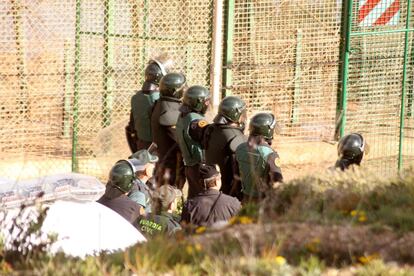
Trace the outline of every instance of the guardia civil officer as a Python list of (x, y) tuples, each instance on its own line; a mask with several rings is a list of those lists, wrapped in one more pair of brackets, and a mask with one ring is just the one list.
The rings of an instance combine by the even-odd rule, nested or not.
[(239, 145), (236, 150), (236, 159), (238, 163), (242, 185), (243, 201), (251, 200), (256, 201), (264, 198), (267, 193), (272, 187), (274, 182), (282, 182), (283, 178), (281, 170), (278, 164), (279, 157), (278, 153), (271, 148), (274, 132), (277, 125), (275, 116), (270, 113), (258, 113), (251, 118), (249, 125), (249, 134), (248, 141)]
[(176, 125), (180, 112), (179, 110), (182, 103), (181, 99), (186, 86), (186, 79), (184, 75), (179, 73), (168, 73), (160, 80), (160, 99), (155, 103), (151, 118), (151, 126), (153, 137), (153, 142), (157, 144), (159, 161), (156, 166), (156, 179), (158, 183), (163, 183), (165, 178), (167, 183), (180, 189), (182, 189), (185, 182), (184, 164), (180, 149), (177, 142), (176, 135)]
[(143, 235), (144, 235), (148, 238), (156, 236), (161, 234), (171, 236), (181, 229), (179, 222), (179, 218), (175, 217), (172, 213), (176, 210), (177, 204), (177, 199), (181, 197), (182, 195), (181, 191), (168, 184), (166, 184), (156, 188), (152, 194), (152, 212), (144, 216), (140, 216), (137, 221), (132, 224), (139, 229)]
[(207, 126), (207, 123), (204, 118), (204, 115), (207, 110), (210, 103), (210, 94), (208, 89), (198, 85), (190, 87), (184, 92), (183, 103), (180, 109), (180, 114), (176, 126), (176, 133), (179, 146), (184, 160), (185, 168), (185, 174), (189, 185), (188, 196), (190, 198), (196, 195), (203, 190), (199, 181), (199, 167), (204, 158), (200, 142), (200, 137), (194, 137), (199, 135), (203, 132), (199, 130)]
[(240, 182), (236, 179), (240, 179), (237, 175), (237, 165), (235, 161), (235, 151), (239, 145), (247, 141), (247, 137), (243, 133), (245, 128), (246, 116), (246, 103), (238, 97), (234, 96), (228, 96), (223, 99), (219, 105), (217, 116), (214, 118), (213, 123), (207, 126), (203, 138), (203, 147), (205, 150), (205, 158), (206, 164), (213, 165), (218, 164), (220, 169), (222, 186), (220, 190), (224, 193), (229, 195), (238, 196), (238, 192), (240, 192)]
[(113, 166), (110, 172), (108, 181), (104, 195), (100, 199), (96, 201), (113, 210), (119, 214), (131, 223), (135, 221), (140, 215), (140, 210), (141, 206), (136, 202), (129, 198), (127, 195), (131, 190), (133, 186), (133, 182), (135, 178), (135, 170), (134, 166), (131, 161), (127, 160), (120, 160)]
[(130, 120), (128, 125), (126, 128), (126, 134), (128, 143), (132, 152), (133, 153), (142, 149), (148, 148), (152, 142), (151, 123), (151, 114), (154, 103), (159, 97), (159, 82), (162, 77), (167, 74), (168, 68), (172, 62), (165, 57), (161, 57), (159, 58), (150, 60), (145, 70), (145, 80), (142, 86), (142, 89), (132, 96), (131, 101), (131, 105)]
[(219, 173), (214, 166), (204, 164), (200, 166), (200, 181), (205, 190), (196, 196), (187, 200), (183, 208), (181, 219), (182, 222), (198, 226), (211, 226), (216, 223), (221, 222), (227, 222), (229, 219), (237, 214), (241, 208), (241, 204), (237, 198), (225, 194), (219, 191), (220, 174)]
[(337, 147), (338, 155), (338, 160), (336, 161), (335, 168), (338, 168), (343, 171), (348, 169), (351, 165), (355, 165), (359, 166), (363, 158), (364, 154), (366, 150), (366, 143), (362, 135), (358, 133), (351, 133), (341, 138), (339, 142)]

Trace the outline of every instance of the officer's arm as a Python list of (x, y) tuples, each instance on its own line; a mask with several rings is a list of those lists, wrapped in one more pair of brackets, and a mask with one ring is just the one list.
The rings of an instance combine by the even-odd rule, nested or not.
[(189, 132), (190, 137), (195, 141), (201, 143), (203, 138), (204, 132), (208, 124), (206, 120), (201, 119), (199, 120), (193, 120), (190, 125)]
[(275, 152), (273, 152), (268, 158), (267, 162), (269, 166), (269, 176), (271, 180), (272, 183), (277, 182), (283, 182), (283, 176), (281, 170), (279, 166), (280, 160), (279, 155)]
[(170, 126), (166, 128), (167, 132), (167, 136), (174, 140), (176, 142), (177, 142), (176, 135), (176, 130), (175, 126)]

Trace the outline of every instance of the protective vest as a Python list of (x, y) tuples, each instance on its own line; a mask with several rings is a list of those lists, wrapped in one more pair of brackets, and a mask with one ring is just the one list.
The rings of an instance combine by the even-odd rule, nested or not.
[(197, 113), (191, 112), (187, 114), (178, 118), (176, 126), (176, 130), (177, 140), (183, 156), (185, 166), (193, 166), (201, 162), (203, 158), (203, 154), (200, 143), (194, 141), (189, 134), (189, 129), (190, 125), (193, 120), (197, 120), (204, 119), (204, 117)]
[(148, 142), (152, 142), (151, 123), (151, 112), (155, 101), (159, 99), (160, 94), (157, 90), (147, 94), (142, 91), (138, 91), (131, 99), (131, 105), (132, 113), (134, 121), (134, 127), (136, 132), (139, 139)]
[[(176, 153), (179, 149), (170, 133), (173, 129), (170, 127), (174, 127), (180, 115), (179, 108), (181, 104), (180, 100), (173, 98), (161, 97), (156, 103), (153, 110), (151, 118), (151, 126), (153, 137), (153, 142), (157, 143), (158, 149), (158, 156), (161, 162), (166, 161), (165, 158), (170, 159), (173, 164), (177, 163), (176, 162)], [(176, 149), (171, 149), (172, 147), (176, 147)], [(167, 153), (169, 155), (166, 157)]]
[(245, 195), (253, 197), (258, 197), (263, 194), (267, 191), (269, 187), (268, 178), (269, 168), (267, 165), (267, 160), (270, 154), (274, 152), (271, 146), (259, 145), (255, 148), (249, 148), (247, 141), (238, 147), (236, 151), (236, 159), (239, 165), (240, 174), (242, 185), (242, 190)]
[(247, 138), (240, 129), (231, 126), (223, 125), (211, 124), (206, 131), (203, 143), (205, 150), (205, 158), (207, 164), (220, 164), (224, 163), (226, 158), (230, 155), (234, 153), (236, 149), (241, 143), (246, 142)]

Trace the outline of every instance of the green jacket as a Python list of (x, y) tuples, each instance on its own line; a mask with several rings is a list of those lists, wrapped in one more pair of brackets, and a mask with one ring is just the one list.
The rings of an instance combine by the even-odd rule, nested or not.
[(192, 139), (189, 133), (189, 128), (192, 121), (204, 119), (203, 115), (193, 112), (185, 114), (181, 114), (177, 121), (176, 128), (176, 134), (178, 143), (183, 156), (185, 166), (193, 166), (199, 163), (203, 160), (203, 152), (200, 144)]
[(259, 145), (254, 148), (249, 147), (248, 142), (246, 142), (239, 145), (236, 150), (236, 159), (238, 163), (242, 185), (242, 190), (245, 195), (252, 197), (259, 197), (265, 193), (269, 188), (268, 178), (269, 168), (267, 161), (269, 157), (274, 151), (270, 146), (263, 145)]
[(145, 93), (142, 91), (138, 91), (131, 99), (131, 108), (134, 121), (134, 127), (137, 135), (139, 139), (148, 142), (152, 142), (151, 121), (151, 114), (154, 103), (159, 99), (160, 95), (159, 91), (155, 90), (156, 91), (150, 91), (150, 93)]

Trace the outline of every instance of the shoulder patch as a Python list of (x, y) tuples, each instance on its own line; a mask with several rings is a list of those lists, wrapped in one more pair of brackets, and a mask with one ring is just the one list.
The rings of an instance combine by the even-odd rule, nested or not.
[(276, 157), (274, 161), (275, 166), (280, 167), (281, 166), (281, 162), (279, 157)]
[(203, 128), (207, 126), (208, 124), (206, 120), (199, 120), (198, 123), (198, 127)]

